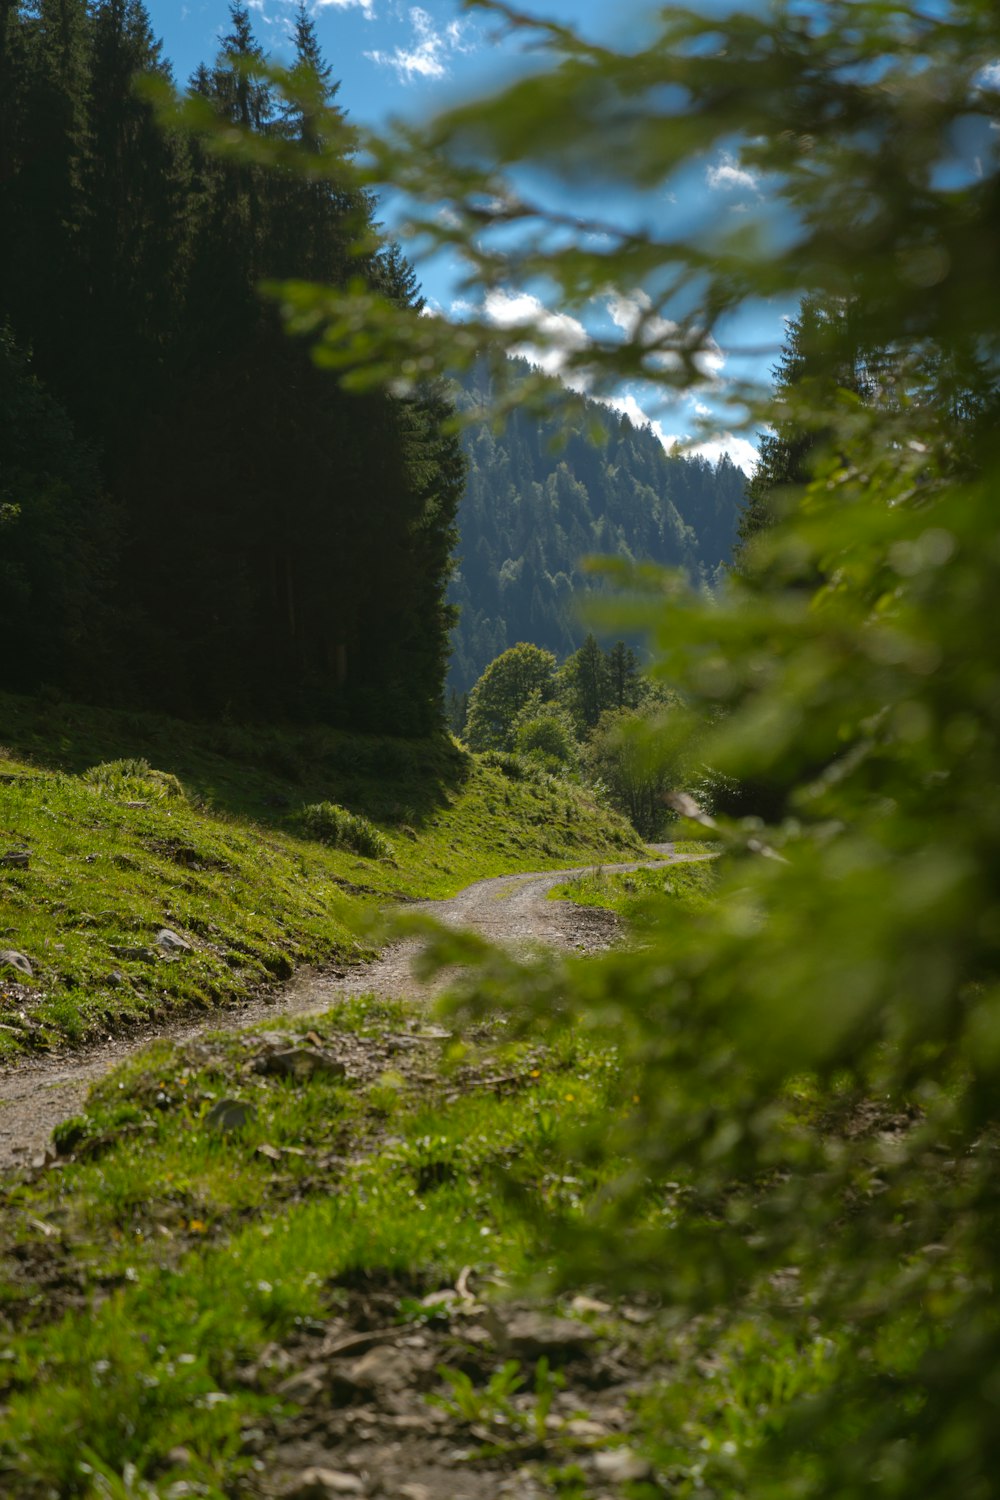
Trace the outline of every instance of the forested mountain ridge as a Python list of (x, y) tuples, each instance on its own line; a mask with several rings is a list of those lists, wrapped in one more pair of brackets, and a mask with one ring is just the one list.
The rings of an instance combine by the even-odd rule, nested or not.
[[(446, 395), (431, 386), (408, 400), (382, 393), (348, 397), (281, 328), (277, 312), (258, 296), (261, 281), (302, 276), (337, 286), (357, 277), (401, 306), (421, 305), (413, 274), (398, 250), (374, 237), (374, 203), (364, 193), (212, 150), (211, 140), (163, 130), (133, 81), (140, 74), (171, 80), (141, 0), (4, 0), (0, 5), (0, 431), (0, 686), (30, 692), (45, 684), (74, 697), (198, 716), (309, 720), (383, 732), (423, 734), (440, 726), (450, 611), (444, 601), (463, 466), (457, 440), (445, 433)], [(295, 107), (275, 96), (246, 6), (235, 0), (217, 58), (197, 70), (188, 88), (222, 125), (315, 151), (319, 132), (342, 126), (333, 82), (304, 4), (295, 21), (295, 62), (319, 82), (328, 113)]]
[[(491, 660), (519, 641), (531, 641), (563, 658), (579, 648), (587, 632), (574, 613), (582, 593), (600, 585), (579, 567), (583, 557), (600, 554), (684, 568), (695, 583), (708, 584), (731, 558), (744, 498), (745, 476), (726, 455), (715, 465), (704, 459), (668, 455), (654, 432), (594, 401), (585, 400), (575, 413), (549, 419), (515, 409), (499, 434), (486, 422), (469, 425), (462, 439), (468, 471), (459, 517), (458, 561), (448, 597), (461, 611), (452, 636), (451, 688), (467, 692)], [(490, 377), (481, 364), (463, 382), (455, 405), (468, 411), (486, 402)]]

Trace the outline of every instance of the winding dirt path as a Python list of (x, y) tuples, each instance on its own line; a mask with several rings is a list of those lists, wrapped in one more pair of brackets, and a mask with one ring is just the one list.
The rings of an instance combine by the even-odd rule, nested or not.
[[(108, 1038), (105, 1043), (90, 1049), (19, 1062), (16, 1068), (0, 1069), (0, 1169), (27, 1164), (44, 1153), (55, 1125), (79, 1111), (91, 1085), (126, 1058), (160, 1037), (185, 1042), (206, 1031), (235, 1030), (277, 1016), (305, 1014), (330, 1008), (343, 996), (371, 993), (403, 997), (431, 993), (410, 972), (417, 945), (416, 940), (391, 945), (377, 959), (336, 973), (303, 968), (287, 984), (231, 1010), (214, 1012), (195, 1021), (183, 1020), (126, 1037)], [(492, 941), (519, 947), (534, 943), (590, 951), (605, 947), (618, 927), (610, 913), (547, 899), (548, 890), (568, 877), (599, 867), (591, 865), (572, 869), (505, 876), (477, 882), (450, 899), (419, 903), (414, 909), (429, 911), (440, 920), (476, 930)], [(712, 857), (676, 855), (671, 844), (650, 846), (662, 858), (600, 867), (622, 872), (655, 864)]]

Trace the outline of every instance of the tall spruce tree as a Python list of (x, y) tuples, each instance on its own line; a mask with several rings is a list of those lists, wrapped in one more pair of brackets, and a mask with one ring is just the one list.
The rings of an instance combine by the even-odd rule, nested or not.
[[(816, 412), (822, 409), (824, 397), (832, 403), (839, 388), (870, 396), (877, 390), (880, 361), (875, 350), (863, 355), (854, 336), (850, 309), (813, 296), (804, 299), (797, 316), (789, 321), (782, 353), (773, 372), (776, 420), (773, 430), (761, 438), (758, 463), (747, 483), (744, 508), (739, 518), (738, 567), (746, 568), (746, 545), (790, 508), (812, 478), (830, 443), (830, 429), (816, 422)], [(804, 395), (812, 416), (806, 423), (801, 415)]]
[(104, 588), (114, 564), (118, 522), (101, 482), (94, 450), (78, 437), (64, 408), (45, 391), (9, 330), (0, 325), (0, 625), (2, 686), (29, 693), (42, 685), (70, 687), (77, 694), (104, 697), (108, 689), (111, 619)]
[(89, 41), (86, 0), (41, 0), (28, 12), (8, 6), (4, 20), (3, 95), (8, 116), (4, 128), (8, 175), (4, 187), (3, 278), (0, 307), (21, 341), (32, 346), (40, 373), (61, 392), (67, 369), (79, 371), (83, 355), (74, 337), (86, 290), (82, 244), (88, 207), (82, 182), (91, 146), (88, 133)]
[(189, 165), (185, 143), (157, 126), (150, 104), (137, 92), (136, 81), (144, 75), (168, 81), (171, 75), (141, 0), (102, 0), (92, 12), (89, 123), (91, 147), (82, 179), (89, 209), (83, 248), (87, 282), (89, 378), (81, 403), (92, 415), (93, 425), (114, 452), (127, 447), (146, 410), (157, 401), (181, 321), (192, 218), (188, 187)]

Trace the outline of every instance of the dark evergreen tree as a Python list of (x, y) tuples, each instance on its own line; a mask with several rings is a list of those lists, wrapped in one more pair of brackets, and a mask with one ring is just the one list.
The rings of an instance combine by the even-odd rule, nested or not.
[(303, 0), (299, 0), (295, 14), (293, 33), (295, 53), (293, 73), (299, 96), (295, 101), (285, 103), (280, 110), (283, 132), (309, 151), (318, 152), (323, 144), (329, 124), (329, 112), (333, 106), (340, 86), (333, 76), (333, 69), (322, 53), (314, 23)]
[[(737, 564), (745, 571), (745, 545), (795, 503), (829, 447), (829, 430), (817, 425), (814, 412), (822, 410), (823, 398), (832, 403), (838, 389), (847, 389), (869, 398), (879, 386), (880, 355), (875, 349), (862, 353), (853, 332), (853, 321), (849, 308), (827, 304), (815, 297), (807, 297), (788, 325), (784, 347), (773, 373), (776, 419), (773, 430), (761, 438), (758, 462), (747, 483), (744, 507), (739, 518)], [(813, 417), (808, 425), (802, 421), (796, 394), (807, 394)]]
[(241, 0), (231, 0), (230, 9), (231, 30), (223, 37), (221, 53), (211, 74), (213, 100), (223, 117), (247, 131), (263, 132), (272, 124), (274, 117), (274, 101), (270, 84), (262, 77), (261, 68), (265, 60), (263, 51), (254, 34), (248, 8)]
[(639, 662), (636, 653), (619, 639), (607, 654), (606, 663), (611, 708), (620, 709), (637, 707), (642, 698), (639, 674)]
[(114, 456), (127, 449), (146, 411), (159, 402), (181, 322), (193, 216), (188, 191), (189, 162), (185, 144), (157, 126), (150, 104), (137, 92), (136, 81), (145, 74), (167, 81), (171, 76), (141, 0), (101, 0), (92, 13), (89, 126), (91, 148), (83, 175), (88, 212), (83, 248), (87, 293), (82, 344), (88, 352), (87, 377), (74, 403)]
[(74, 337), (86, 294), (82, 245), (87, 208), (82, 182), (90, 149), (87, 120), (89, 39), (86, 0), (40, 0), (28, 13), (8, 4), (4, 14), (3, 98), (7, 117), (4, 127), (7, 166), (3, 186), (4, 217), (0, 309), (23, 344), (32, 346), (39, 371), (57, 392), (63, 390), (65, 370), (79, 365), (84, 355)]
[(582, 738), (595, 727), (603, 712), (612, 705), (610, 676), (606, 658), (593, 634), (588, 634), (580, 648), (564, 664), (560, 672), (559, 695), (571, 718), (578, 737)]
[[(335, 84), (304, 6), (296, 16), (293, 106), (277, 106), (246, 5), (234, 2), (219, 56), (190, 83), (225, 126), (290, 142), (322, 159), (322, 171), (277, 169), (199, 138), (179, 140), (161, 132), (134, 81), (138, 73), (170, 77), (140, 0), (37, 0), (30, 12), (0, 0), (0, 204), (5, 214), (0, 250), (0, 309), (25, 347), (34, 346), (51, 396), (19, 374), (13, 412), (49, 412), (54, 458), (69, 451), (67, 412), (82, 434), (81, 461), (35, 471), (8, 431), (0, 458), (27, 488), (31, 506), (4, 499), (3, 565), (10, 601), (44, 600), (49, 623), (21, 614), (21, 675), (6, 663), (4, 682), (81, 683), (67, 620), (111, 621), (101, 593), (115, 597), (118, 632), (100, 691), (184, 712), (309, 717), (366, 728), (426, 734), (443, 722), (443, 678), (453, 611), (443, 600), (464, 469), (458, 442), (444, 431), (449, 398), (432, 384), (398, 395), (348, 396), (313, 366), (306, 346), (288, 339), (258, 289), (269, 278), (310, 277), (338, 285), (358, 275), (407, 305), (420, 305), (415, 277), (396, 246), (378, 247), (372, 199), (337, 180), (336, 155), (351, 150)], [(120, 561), (108, 538), (98, 463), (122, 524)], [(89, 569), (89, 593), (66, 561), (69, 538)], [(32, 557), (52, 575), (48, 594)], [(93, 517), (92, 535), (79, 535), (83, 516)], [(72, 472), (76, 494), (58, 488)]]
[(95, 455), (76, 435), (65, 411), (43, 388), (8, 330), (0, 327), (0, 641), (0, 681), (5, 688), (29, 692), (46, 683), (99, 697), (106, 695), (110, 662), (110, 618), (103, 586), (113, 570), (116, 528), (112, 507), (102, 490)]

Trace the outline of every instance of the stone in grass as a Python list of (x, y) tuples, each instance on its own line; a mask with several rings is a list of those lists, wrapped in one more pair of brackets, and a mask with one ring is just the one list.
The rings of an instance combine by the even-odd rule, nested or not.
[(0, 954), (0, 970), (7, 968), (12, 968), (29, 977), (33, 977), (33, 970), (30, 960), (23, 954), (14, 950), (2, 950)]
[(572, 1320), (528, 1312), (514, 1316), (504, 1330), (504, 1344), (510, 1352), (525, 1360), (536, 1360), (540, 1358), (569, 1358), (585, 1352), (598, 1339), (595, 1330), (585, 1324)]
[(349, 1475), (341, 1469), (322, 1469), (316, 1466), (315, 1469), (305, 1469), (285, 1492), (285, 1500), (333, 1500), (333, 1496), (364, 1496), (364, 1485), (356, 1475)]
[(326, 1365), (314, 1364), (294, 1372), (283, 1380), (276, 1388), (277, 1395), (295, 1402), (302, 1406), (308, 1406), (320, 1400), (324, 1406), (344, 1407), (349, 1406), (369, 1395), (370, 1391), (353, 1380), (348, 1372), (333, 1369)]
[(257, 1111), (252, 1104), (239, 1100), (226, 1098), (216, 1102), (205, 1118), (205, 1123), (211, 1128), (224, 1133), (230, 1133), (240, 1129), (257, 1118)]
[(366, 1487), (358, 1476), (342, 1471), (318, 1466), (304, 1469), (284, 1494), (286, 1500), (332, 1500), (332, 1497), (347, 1495), (363, 1495)]
[(335, 1078), (346, 1077), (346, 1069), (342, 1063), (327, 1053), (303, 1048), (292, 1048), (266, 1053), (254, 1061), (254, 1070), (265, 1074), (302, 1080), (319, 1075)]
[(627, 1448), (616, 1448), (596, 1454), (594, 1460), (595, 1467), (600, 1475), (613, 1483), (622, 1484), (647, 1480), (652, 1477), (653, 1471), (650, 1463), (632, 1450)]
[(192, 951), (192, 945), (171, 929), (163, 928), (157, 933), (156, 942), (157, 946), (166, 953), (177, 954)]

